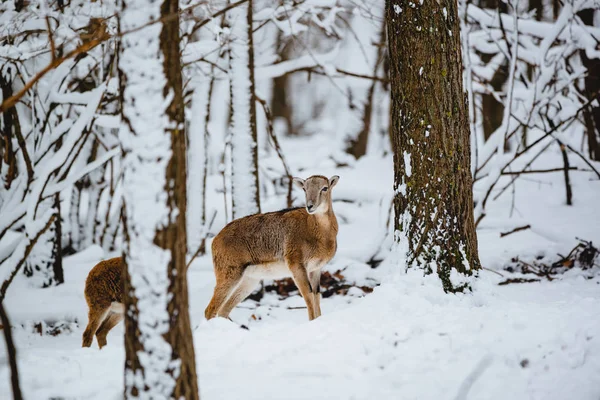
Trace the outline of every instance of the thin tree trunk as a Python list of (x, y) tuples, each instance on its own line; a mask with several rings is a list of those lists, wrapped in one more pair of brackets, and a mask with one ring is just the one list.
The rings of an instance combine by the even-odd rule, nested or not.
[(71, 251), (75, 252), (81, 250), (81, 244), (80, 240), (81, 236), (80, 227), (80, 222), (79, 218), (81, 194), (82, 190), (82, 182), (76, 182), (73, 186), (71, 194), (69, 212), (68, 220), (69, 234), (69, 244), (71, 248)]
[(462, 83), (462, 63), (457, 3), (449, 0), (437, 2), (412, 3), (405, 0), (387, 0), (386, 13), (390, 61), (391, 99), (391, 117), (390, 128), (394, 152), (395, 194), (394, 198), (396, 239), (400, 250), (407, 258), (407, 267), (421, 268), (427, 273), (437, 272), (446, 292), (462, 291), (470, 286), (465, 276), (480, 268), (473, 214), (472, 179), (470, 169), (470, 143), (467, 105)]
[(206, 225), (206, 184), (208, 164), (208, 142), (209, 138), (208, 125), (210, 116), (211, 100), (214, 78), (211, 70), (210, 75), (199, 76), (192, 98), (192, 115), (188, 133), (188, 141), (189, 147), (187, 152), (188, 162), (188, 203), (187, 207), (188, 231), (188, 251), (194, 252), (203, 244), (199, 254), (205, 254), (204, 240)]
[[(125, 290), (125, 345), (126, 351), (125, 374), (125, 398), (199, 399), (193, 343), (188, 310), (188, 292), (186, 276), (186, 143), (184, 127), (181, 68), (179, 54), (179, 19), (171, 19), (142, 29), (123, 38), (119, 61), (124, 129), (120, 132), (124, 156), (125, 247), (124, 256), (127, 264)], [(124, 0), (120, 23), (120, 31), (130, 31), (178, 11), (178, 0), (164, 0), (163, 4), (147, 0)]]
[[(13, 148), (13, 138), (16, 129), (20, 129), (18, 114), (16, 108), (13, 107), (0, 114), (1, 118), (0, 131), (1, 129), (0, 144), (0, 176), (4, 182), (5, 189), (9, 190), (12, 182), (17, 175), (16, 160), (15, 152)], [(13, 95), (12, 82), (8, 81), (0, 72), (0, 88), (2, 92), (2, 98), (7, 99)]]
[(56, 217), (54, 223), (54, 233), (55, 235), (53, 251), (53, 263), (52, 265), (53, 273), (56, 285), (64, 283), (64, 276), (62, 258), (62, 223), (60, 201), (60, 193), (56, 193), (54, 196), (54, 208), (56, 211)]
[[(84, 227), (83, 246), (86, 248), (97, 242), (97, 233), (102, 223), (98, 211), (99, 201), (101, 196), (104, 184), (104, 172), (105, 166), (101, 166), (90, 173), (86, 178), (88, 180), (89, 184), (87, 188), (88, 196), (88, 205), (85, 225)], [(88, 162), (92, 162), (98, 158), (99, 154), (99, 142), (95, 140), (92, 145), (91, 152)]]
[[(600, 162), (600, 106), (591, 104), (583, 110), (584, 119), (586, 128), (588, 147), (588, 151), (590, 159)], [(588, 58), (585, 51), (580, 51), (582, 62), (587, 71), (584, 81), (585, 86), (584, 90), (584, 94), (589, 101), (595, 98), (600, 102), (600, 59)], [(600, 11), (589, 8), (583, 11), (578, 14), (582, 20), (586, 25), (593, 26), (594, 22), (594, 13)]]
[[(271, 109), (274, 120), (281, 119), (285, 125), (285, 131), (286, 135), (292, 135), (295, 133), (292, 129), (292, 114), (293, 110), (289, 103), (287, 95), (288, 87), (288, 74), (283, 74), (273, 79), (272, 92)], [(276, 48), (280, 63), (289, 59), (288, 52), (289, 54), (288, 46), (283, 34), (280, 30), (278, 33)]]
[[(501, 126), (504, 112), (504, 104), (500, 103), (491, 93), (485, 93), (481, 95), (481, 109), (484, 138), (487, 141), (492, 134)], [(493, 75), (489, 83), (494, 91), (501, 92), (508, 76), (508, 61), (503, 59), (502, 63)], [(495, 0), (481, 0), (479, 5), (483, 8), (497, 9), (498, 13), (507, 13), (507, 5), (501, 1)], [(492, 55), (481, 54), (481, 58), (484, 63), (488, 63), (492, 59)]]
[(2, 301), (0, 299), (0, 321), (3, 327), (3, 331), (5, 339), (8, 359), (11, 372), (11, 381), (13, 400), (22, 400), (23, 398), (20, 387), (17, 360), (17, 352), (12, 337), (12, 327), (10, 326), (10, 322)]
[(232, 113), (232, 193), (233, 219), (260, 212), (258, 165), (258, 155), (254, 74), (254, 60), (252, 36), (252, 0), (227, 12), (227, 22), (231, 30), (230, 57), (230, 77)]
[[(376, 86), (380, 82), (373, 80), (363, 96), (360, 92), (356, 97), (356, 101), (361, 113), (361, 124), (357, 127), (350, 127), (351, 131), (346, 139), (346, 147), (345, 151), (358, 159), (366, 154), (372, 120), (374, 95)], [(376, 77), (384, 57), (385, 43), (385, 33), (386, 29), (385, 18), (381, 23), (381, 28), (378, 34), (373, 35), (373, 40), (369, 41), (365, 41), (363, 48), (367, 48), (377, 46), (377, 50), (372, 52), (373, 59), (365, 61), (371, 63), (371, 71), (368, 72), (373, 76)], [(371, 11), (378, 17), (383, 17), (383, 12), (379, 10), (379, 7), (372, 7)], [(353, 18), (359, 18), (366, 19), (367, 17), (363, 16), (359, 13)], [(364, 35), (365, 33), (357, 29), (357, 34)], [(375, 21), (368, 21), (367, 24), (373, 24)]]

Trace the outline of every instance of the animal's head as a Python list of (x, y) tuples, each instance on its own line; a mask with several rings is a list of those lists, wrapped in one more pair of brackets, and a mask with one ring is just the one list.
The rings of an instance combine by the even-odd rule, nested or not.
[(339, 176), (335, 175), (328, 179), (324, 176), (318, 175), (314, 175), (305, 180), (300, 178), (292, 178), (295, 185), (304, 190), (306, 197), (306, 208), (309, 214), (324, 213), (328, 211), (330, 202), (331, 190), (337, 183), (339, 179)]

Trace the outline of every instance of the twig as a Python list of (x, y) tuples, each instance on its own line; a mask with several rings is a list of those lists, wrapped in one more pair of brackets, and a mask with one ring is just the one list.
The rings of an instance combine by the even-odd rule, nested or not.
[(12, 337), (12, 332), (9, 319), (7, 315), (2, 302), (0, 302), (0, 319), (2, 323), (6, 346), (8, 359), (11, 372), (11, 381), (13, 396), (13, 400), (21, 400), (23, 399), (19, 383), (18, 370), (16, 359), (16, 349)]
[(571, 151), (577, 155), (594, 171), (598, 177), (599, 179), (600, 177), (600, 172), (579, 152), (570, 146), (571, 145), (566, 144), (566, 147)]
[[(383, 84), (388, 84), (389, 80), (385, 78), (355, 73), (337, 68), (336, 67), (336, 72), (340, 74), (375, 81), (380, 82)], [(289, 75), (298, 72), (307, 72), (315, 74), (324, 76), (331, 77), (330, 75), (318, 70), (318, 69), (323, 67), (320, 65), (314, 65), (316, 66), (302, 67), (298, 68), (285, 72), (282, 76)]]
[(56, 57), (56, 49), (54, 39), (50, 22), (49, 16), (46, 15), (45, 19), (46, 21), (47, 30), (50, 44), (51, 52), (51, 60), (54, 61)]
[(506, 232), (501, 232), (500, 234), (500, 238), (505, 237), (513, 233), (532, 228), (531, 227), (528, 223), (528, 225), (518, 227), (513, 229), (513, 230)]
[(206, 239), (208, 236), (210, 230), (215, 219), (217, 213), (216, 210), (215, 210), (207, 227), (204, 233), (204, 237), (202, 239), (198, 248), (186, 265), (186, 269), (188, 268), (195, 259), (201, 252), (205, 251), (205, 247)]
[[(550, 146), (553, 142), (549, 142), (525, 165), (524, 170), (525, 170), (531, 166), (535, 160), (543, 154)], [(498, 199), (504, 192), (509, 187), (514, 184), (514, 183), (519, 176), (519, 175), (512, 177), (510, 182), (501, 189), (500, 190), (493, 199), (494, 201)], [(510, 164), (507, 164), (507, 168), (508, 166)]]
[(380, 77), (367, 75), (355, 73), (338, 68), (336, 68), (336, 72), (340, 73), (341, 74), (355, 77), (365, 79), (376, 81), (386, 84), (388, 84), (390, 80)]
[[(532, 170), (512, 171), (504, 172), (500, 175), (517, 175), (535, 173), (544, 173), (557, 172), (564, 171), (564, 167), (559, 167), (558, 168), (544, 169), (536, 170)], [(569, 167), (568, 170), (580, 170), (576, 167)]]
[(482, 269), (487, 271), (490, 272), (494, 273), (502, 277), (504, 277), (504, 275), (499, 272), (495, 270), (490, 269), (485, 267), (481, 267)]
[(288, 180), (287, 207), (292, 207), (292, 200), (293, 178), (288, 167), (284, 157), (283, 152), (276, 136), (273, 129), (273, 120), (271, 112), (265, 100), (255, 95), (256, 100), (262, 105), (267, 121), (267, 131), (272, 141), (273, 146), (275, 149), (277, 154), (281, 161), (286, 175)]

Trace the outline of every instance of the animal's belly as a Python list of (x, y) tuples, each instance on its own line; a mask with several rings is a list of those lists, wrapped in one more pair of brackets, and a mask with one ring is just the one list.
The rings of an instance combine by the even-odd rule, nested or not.
[[(251, 277), (257, 279), (280, 279), (293, 276), (285, 262), (273, 262), (269, 263), (248, 266), (245, 271), (245, 276)], [(310, 260), (306, 265), (307, 272), (313, 272), (321, 269), (325, 263), (319, 260)]]
[(284, 262), (274, 262), (270, 263), (253, 265), (248, 266), (245, 271), (245, 276), (251, 277), (257, 279), (280, 279), (292, 276), (291, 272), (287, 266)]
[(114, 313), (123, 314), (124, 314), (125, 311), (125, 307), (123, 303), (117, 302), (112, 302), (111, 305), (110, 311)]

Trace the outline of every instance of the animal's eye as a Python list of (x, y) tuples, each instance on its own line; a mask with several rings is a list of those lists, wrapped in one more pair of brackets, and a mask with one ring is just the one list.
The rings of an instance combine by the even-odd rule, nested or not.
[(322, 187), (322, 192), (327, 192), (328, 188), (329, 187), (324, 187), (323, 189)]

